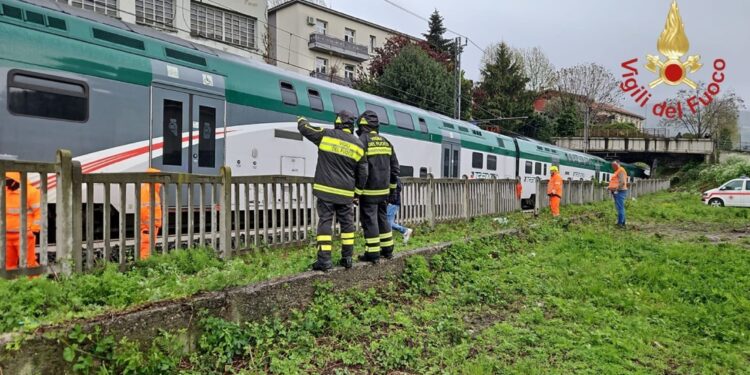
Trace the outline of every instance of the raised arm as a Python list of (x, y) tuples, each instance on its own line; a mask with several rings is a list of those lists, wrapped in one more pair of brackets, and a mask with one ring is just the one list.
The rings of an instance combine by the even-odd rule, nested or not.
[(306, 138), (312, 142), (316, 145), (319, 145), (324, 135), (324, 129), (322, 128), (311, 125), (307, 119), (303, 117), (299, 117), (297, 121), (298, 125), (298, 131)]

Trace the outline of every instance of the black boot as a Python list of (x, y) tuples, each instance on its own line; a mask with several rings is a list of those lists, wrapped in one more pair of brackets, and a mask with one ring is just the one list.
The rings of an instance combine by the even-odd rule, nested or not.
[(380, 258), (381, 257), (388, 260), (392, 259), (394, 255), (393, 254), (393, 248), (391, 247), (387, 247), (389, 248), (381, 248), (380, 254)]
[(359, 256), (359, 260), (361, 261), (370, 262), (374, 264), (378, 264), (380, 257), (380, 252), (365, 252), (364, 254)]
[(333, 265), (331, 258), (331, 251), (318, 251), (318, 258), (316, 262), (312, 266), (312, 270), (321, 271), (327, 271), (331, 269)]
[(353, 264), (353, 260), (352, 257), (342, 257), (339, 264), (343, 267), (347, 269), (348, 269), (352, 268)]

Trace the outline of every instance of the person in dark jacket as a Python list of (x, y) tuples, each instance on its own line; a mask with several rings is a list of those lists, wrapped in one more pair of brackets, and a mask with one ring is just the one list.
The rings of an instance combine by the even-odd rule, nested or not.
[(298, 118), (298, 131), (318, 147), (318, 157), (312, 193), (318, 198), (317, 209), (319, 220), (317, 232), (318, 259), (312, 266), (313, 270), (327, 271), (332, 268), (332, 228), (334, 213), (341, 227), (342, 256), (341, 265), (350, 269), (353, 263), (352, 258), (354, 250), (354, 237), (355, 229), (353, 203), (355, 192), (364, 189), (368, 176), (368, 166), (364, 148), (359, 139), (353, 135), (355, 116), (349, 112), (343, 111), (338, 114), (334, 124), (334, 129), (325, 129), (311, 125), (305, 118)]
[(401, 225), (395, 222), (395, 216), (399, 213), (401, 205), (401, 197), (402, 185), (399, 178), (397, 181), (397, 186), (389, 198), (388, 202), (389, 202), (387, 209), (387, 215), (388, 221), (393, 230), (395, 230), (401, 233), (403, 237), (403, 243), (407, 244), (414, 230)]
[(379, 134), (379, 121), (376, 113), (368, 110), (362, 113), (357, 121), (359, 138), (364, 147), (369, 171), (367, 181), (363, 190), (358, 191), (359, 195), (360, 219), (366, 243), (365, 254), (361, 256), (360, 260), (377, 263), (381, 256), (387, 259), (393, 258), (393, 244), (392, 230), (387, 218), (387, 201), (392, 191), (396, 189), (399, 172), (399, 164), (394, 150), (390, 142), (386, 138)]

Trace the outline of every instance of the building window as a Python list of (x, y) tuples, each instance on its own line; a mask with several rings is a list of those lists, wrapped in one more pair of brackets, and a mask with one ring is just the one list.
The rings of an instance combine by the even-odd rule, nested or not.
[(173, 0), (136, 0), (136, 22), (152, 26), (161, 27), (174, 28), (174, 23), (175, 6)]
[(328, 23), (325, 21), (320, 19), (316, 19), (315, 26), (315, 31), (316, 33), (325, 35), (326, 34), (327, 26)]
[(317, 57), (316, 60), (315, 70), (317, 73), (326, 74), (327, 70), (328, 60), (324, 58)]
[[(94, 12), (114, 17), (118, 16), (118, 0), (73, 0), (69, 2), (71, 6), (88, 10), (94, 11)], [(62, 2), (68, 2), (67, 0)]]
[(236, 45), (252, 49), (256, 48), (256, 19), (237, 13), (231, 12), (197, 3), (191, 3), (191, 34)]
[(475, 152), (473, 153), (472, 154), (472, 168), (482, 169), (483, 167), (483, 154)]
[(355, 66), (346, 64), (345, 67), (344, 72), (344, 76), (345, 78), (350, 80), (354, 80), (355, 70)]
[(376, 43), (376, 36), (372, 35), (370, 35), (370, 51), (371, 53), (375, 53)]
[(351, 43), (355, 43), (355, 35), (356, 31), (352, 29), (346, 28), (345, 29), (345, 41)]

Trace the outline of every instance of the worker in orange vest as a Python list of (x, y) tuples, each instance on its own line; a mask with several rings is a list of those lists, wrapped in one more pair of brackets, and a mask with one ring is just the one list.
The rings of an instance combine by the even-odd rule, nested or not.
[[(150, 191), (151, 184), (141, 184), (140, 193), (141, 204), (140, 207), (140, 230), (141, 234), (140, 241), (140, 259), (144, 260), (149, 258), (151, 253), (150, 232), (151, 212)], [(161, 184), (153, 184), (155, 187), (154, 202), (154, 224), (155, 236), (158, 235), (162, 225), (162, 214), (161, 199), (160, 195), (161, 191)], [(148, 168), (147, 173), (156, 173), (161, 172), (156, 168)]]
[(522, 196), (522, 184), (520, 178), (518, 176), (515, 188), (516, 198), (518, 200), (520, 200)]
[(6, 212), (6, 270), (13, 270), (18, 268), (19, 264), (19, 255), (22, 235), (27, 235), (26, 263), (28, 268), (39, 267), (35, 254), (36, 240), (35, 234), (41, 230), (41, 195), (38, 189), (27, 183), (26, 189), (27, 197), (27, 228), (21, 228), (21, 177), (19, 172), (6, 172), (5, 176)]
[(552, 214), (553, 217), (558, 217), (560, 214), (560, 205), (561, 199), (563, 192), (563, 180), (559, 173), (558, 167), (554, 165), (550, 166), (551, 177), (547, 186), (547, 194), (549, 198), (549, 201)]
[(611, 165), (614, 172), (609, 182), (608, 190), (610, 191), (614, 199), (616, 211), (617, 211), (617, 226), (624, 229), (626, 220), (625, 213), (625, 202), (628, 192), (628, 188), (627, 184), (628, 180), (628, 176), (626, 170), (620, 165), (618, 161), (613, 161)]

